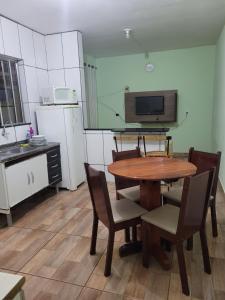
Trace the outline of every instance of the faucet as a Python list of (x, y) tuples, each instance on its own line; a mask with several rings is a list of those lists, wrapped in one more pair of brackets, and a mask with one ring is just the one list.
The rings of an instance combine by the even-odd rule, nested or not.
[(5, 126), (7, 123), (10, 124), (9, 121), (5, 121), (7, 122), (3, 124), (2, 136), (6, 138), (8, 138), (9, 133), (6, 131), (6, 127)]

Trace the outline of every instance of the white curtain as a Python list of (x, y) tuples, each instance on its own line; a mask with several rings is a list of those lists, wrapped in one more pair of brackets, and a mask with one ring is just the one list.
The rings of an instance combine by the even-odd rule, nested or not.
[(94, 66), (89, 64), (85, 64), (84, 71), (85, 69), (85, 86), (86, 90), (87, 106), (87, 122), (88, 128), (97, 128), (98, 126), (98, 118), (97, 99), (97, 95), (96, 76), (96, 72), (97, 68)]

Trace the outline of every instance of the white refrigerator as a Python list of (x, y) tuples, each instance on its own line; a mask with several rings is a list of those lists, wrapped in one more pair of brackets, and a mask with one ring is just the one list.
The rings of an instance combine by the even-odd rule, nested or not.
[(53, 105), (51, 106), (40, 106), (36, 111), (38, 129), (38, 133), (46, 136), (48, 142), (59, 142), (60, 144), (62, 174), (62, 182), (58, 185), (61, 187), (72, 191), (77, 189), (78, 185), (85, 181), (84, 164), (85, 157), (84, 152), (84, 141), (81, 106), (75, 105)]

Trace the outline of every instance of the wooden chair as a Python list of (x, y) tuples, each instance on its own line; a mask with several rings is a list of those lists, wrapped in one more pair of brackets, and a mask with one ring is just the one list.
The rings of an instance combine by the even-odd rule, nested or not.
[(165, 239), (176, 245), (182, 290), (184, 294), (189, 295), (188, 281), (183, 250), (183, 241), (191, 237), (195, 233), (199, 231), (200, 235), (202, 252), (204, 264), (204, 271), (210, 275), (211, 271), (205, 228), (205, 222), (212, 185), (214, 170), (210, 170), (195, 176), (185, 178), (182, 196), (181, 208), (167, 204), (161, 207), (155, 209), (145, 215), (142, 216), (143, 250), (143, 265), (148, 268), (149, 262), (148, 243), (148, 239), (151, 238), (151, 231), (157, 231), (160, 236)]
[(108, 277), (111, 273), (111, 266), (113, 249), (115, 232), (123, 229), (132, 227), (136, 228), (136, 225), (141, 223), (140, 216), (146, 213), (147, 211), (134, 202), (125, 199), (110, 201), (106, 180), (104, 172), (95, 170), (94, 168), (90, 167), (88, 163), (85, 163), (85, 167), (87, 178), (93, 209), (93, 222), (91, 244), (90, 250), (90, 254), (93, 255), (96, 253), (96, 245), (98, 225), (99, 220), (108, 228), (109, 232), (107, 249), (106, 260), (104, 275)]
[[(218, 176), (219, 172), (221, 156), (221, 152), (214, 153), (210, 153), (196, 150), (192, 147), (189, 151), (188, 161), (196, 165), (197, 169), (197, 174), (205, 171), (215, 167), (215, 173), (209, 204), (211, 212), (212, 232), (214, 237), (218, 236), (217, 224), (216, 209), (216, 196), (218, 180)], [(163, 193), (163, 202), (179, 206), (181, 205), (181, 200), (182, 188), (178, 188), (167, 192)], [(190, 239), (188, 249), (192, 249), (192, 243)]]
[[(159, 135), (145, 135), (147, 136), (142, 136), (144, 150), (144, 154), (145, 156), (162, 157), (167, 157), (172, 156), (172, 148), (171, 144), (172, 142), (172, 138), (171, 136)], [(147, 151), (146, 148), (146, 141), (152, 141), (157, 142), (155, 141), (162, 143), (163, 141), (165, 148), (164, 150), (152, 151)]]
[[(131, 180), (126, 178), (118, 177), (120, 176), (115, 176), (116, 196), (118, 200), (122, 198), (125, 198), (135, 202), (138, 202), (140, 198), (140, 186), (139, 181)], [(135, 148), (137, 149), (117, 152), (113, 150), (112, 153), (113, 162), (121, 160), (134, 158), (141, 157), (140, 147)], [(130, 230), (126, 228), (125, 233), (125, 240), (126, 242), (130, 242)]]
[[(115, 176), (115, 180), (116, 192), (117, 199), (124, 198), (134, 201), (139, 201), (140, 197), (140, 188), (139, 181), (132, 180), (124, 178), (117, 176)], [(113, 162), (117, 162), (116, 161), (128, 159), (141, 157), (140, 148), (137, 147), (136, 149), (132, 150), (123, 151), (117, 152), (113, 150), (112, 153)]]

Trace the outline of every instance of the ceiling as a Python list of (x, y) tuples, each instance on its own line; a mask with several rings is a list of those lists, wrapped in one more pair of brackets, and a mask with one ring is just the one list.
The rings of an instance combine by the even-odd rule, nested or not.
[[(40, 32), (46, 34), (75, 30), (80, 30), (83, 34), (85, 52), (96, 57), (100, 57), (122, 55), (147, 51), (156, 51), (172, 49), (192, 47), (204, 45), (214, 44), (218, 37), (225, 22), (225, 0), (22, 0), (18, 1), (12, 0), (0, 0), (1, 14)], [(123, 31), (124, 27), (129, 27), (133, 29), (133, 35), (134, 39), (126, 40)]]

